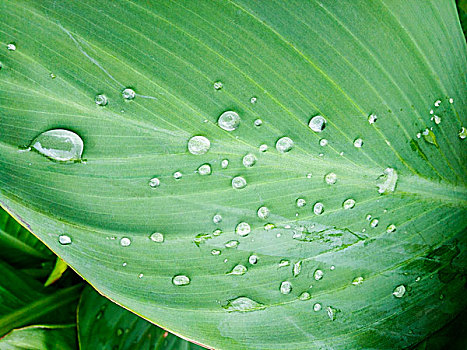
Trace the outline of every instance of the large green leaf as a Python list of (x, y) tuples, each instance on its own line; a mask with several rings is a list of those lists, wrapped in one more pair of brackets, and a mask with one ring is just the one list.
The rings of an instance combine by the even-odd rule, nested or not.
[[(143, 2), (121, 1), (0, 1), (1, 38), (0, 105), (0, 203), (75, 270), (111, 299), (169, 330), (212, 347), (233, 349), (398, 348), (415, 344), (456, 316), (464, 308), (466, 253), (466, 150), (461, 127), (466, 126), (466, 47), (454, 1), (381, 0), (371, 1), (171, 1)], [(50, 133), (38, 136), (50, 129), (70, 129), (84, 141), (83, 162), (58, 162), (42, 156), (36, 149), (58, 159), (46, 148), (68, 146)], [(227, 131), (217, 125), (218, 116), (229, 109), (237, 112), (242, 120), (237, 130)], [(192, 155), (186, 147), (189, 139), (198, 134), (211, 140), (208, 153)], [(394, 169), (398, 175), (394, 193), (391, 186), (377, 187), (386, 168)], [(307, 126), (312, 116), (319, 114), (328, 121), (320, 133)], [(289, 136), (295, 146), (284, 154), (275, 149), (277, 140)], [(237, 236), (234, 228), (242, 221), (252, 226), (248, 236)], [(174, 276), (187, 275), (192, 283), (178, 287), (171, 282)], [(246, 168), (241, 161), (248, 152), (257, 156), (256, 165)], [(243, 176), (248, 184), (242, 189), (231, 188), (235, 176)], [(134, 100), (125, 100), (121, 93), (127, 86), (137, 91)], [(211, 164), (212, 174), (204, 176), (196, 169), (205, 162)], [(243, 275), (227, 274), (239, 263), (249, 270)], [(282, 295), (280, 287), (285, 280), (292, 283), (292, 293)], [(266, 221), (256, 215), (261, 205), (271, 210)], [(107, 106), (94, 103), (97, 94), (106, 94)], [(343, 209), (343, 202), (350, 198), (357, 201), (353, 209)], [(163, 243), (148, 238), (154, 232), (164, 233)], [(80, 157), (80, 147), (59, 156)], [(59, 235), (70, 236), (72, 244), (60, 245)], [(224, 248), (225, 242), (239, 240), (238, 248)], [(317, 201), (325, 205), (321, 216), (313, 208)], [(148, 186), (152, 177), (160, 178), (159, 187)], [(257, 264), (248, 263), (251, 254), (258, 255)], [(298, 198), (306, 199), (306, 206), (296, 207)], [(357, 138), (363, 139), (363, 147), (353, 147)], [(213, 223), (214, 214), (221, 214), (222, 222)], [(291, 265), (280, 268), (280, 260), (289, 260)], [(128, 238), (131, 245), (121, 246), (120, 239)], [(378, 116), (375, 123), (367, 121), (370, 114)], [(178, 171), (184, 175), (178, 180), (172, 175)], [(261, 153), (262, 143), (270, 148)]]
[(179, 338), (157, 327), (145, 320), (111, 302), (97, 293), (92, 288), (88, 287), (83, 291), (78, 309), (78, 333), (80, 348), (82, 350), (90, 349), (135, 350), (143, 349), (162, 350), (202, 349), (202, 348)]
[(76, 336), (76, 325), (72, 325), (68, 326), (32, 326), (14, 330), (0, 340), (0, 348), (4, 350), (72, 350), (77, 349)]

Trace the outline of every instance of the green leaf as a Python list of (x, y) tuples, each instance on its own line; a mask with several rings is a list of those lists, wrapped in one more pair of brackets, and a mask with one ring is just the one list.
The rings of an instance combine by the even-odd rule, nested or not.
[[(467, 257), (466, 212), (467, 203), (465, 130), (466, 122), (466, 46), (454, 1), (363, 0), (359, 1), (169, 1), (147, 2), (119, 1), (0, 1), (0, 19), (3, 24), (0, 79), (0, 203), (76, 271), (107, 297), (166, 329), (211, 347), (233, 349), (403, 348), (416, 344), (443, 326), (467, 306), (465, 295)], [(243, 275), (229, 274), (239, 264), (248, 269)]]
[(177, 349), (202, 349), (202, 348), (177, 337), (156, 326), (134, 314), (115, 304), (100, 295), (88, 286), (83, 292), (80, 301), (78, 309), (78, 333), (80, 349), (84, 350), (89, 349), (118, 349), (122, 350), (127, 349), (135, 350), (142, 349), (166, 350)]
[(52, 284), (58, 280), (63, 274), (66, 270), (68, 266), (64, 261), (57, 257), (55, 266), (44, 284), (45, 288), (46, 287)]
[(70, 350), (77, 349), (76, 338), (76, 325), (64, 326), (31, 326), (14, 330), (4, 337), (0, 339), (0, 348), (3, 350), (21, 350), (25, 349), (32, 350)]

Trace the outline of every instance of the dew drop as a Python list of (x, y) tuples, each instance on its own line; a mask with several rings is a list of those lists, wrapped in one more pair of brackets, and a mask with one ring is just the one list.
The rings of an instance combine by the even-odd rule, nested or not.
[(247, 268), (243, 265), (239, 264), (240, 265), (236, 265), (228, 274), (229, 275), (243, 275), (247, 272)]
[(190, 284), (190, 278), (184, 275), (177, 275), (172, 278), (172, 283), (177, 286), (182, 286)]
[(261, 219), (265, 219), (269, 217), (270, 213), (270, 210), (265, 206), (263, 206), (259, 208), (257, 212), (257, 216)]
[(398, 177), (396, 170), (392, 168), (386, 168), (384, 171), (383, 175), (380, 176), (377, 183), (378, 191), (381, 194), (386, 194), (392, 192), (394, 192), (397, 183)]
[(449, 103), (452, 104), (453, 104), (454, 101), (453, 98), (449, 98)]
[(232, 111), (226, 111), (219, 116), (218, 121), (218, 126), (224, 130), (229, 131), (233, 131), (237, 129), (239, 127), (241, 120), (240, 116), (236, 112)]
[(296, 277), (300, 274), (302, 266), (302, 262), (301, 260), (297, 262), (293, 265), (292, 271), (293, 273), (294, 278), (295, 277)]
[(251, 97), (250, 102), (250, 103), (255, 104), (257, 102), (257, 98), (255, 97)]
[(312, 130), (316, 132), (322, 132), (324, 129), (326, 125), (326, 119), (323, 117), (319, 115), (315, 115), (317, 116), (312, 117), (309, 122), (309, 126), (311, 129)]
[(332, 172), (325, 175), (325, 182), (330, 185), (335, 184), (337, 181), (337, 175), (334, 173)]
[(330, 306), (329, 305), (326, 309), (328, 317), (333, 321), (336, 319), (336, 315), (338, 312), (338, 310)]
[(223, 88), (223, 83), (221, 81), (218, 81), (214, 82), (213, 86), (215, 90), (219, 90)]
[(70, 237), (67, 235), (60, 235), (58, 241), (59, 239), (59, 243), (63, 245), (68, 245), (72, 243), (71, 237)]
[(221, 222), (223, 218), (222, 217), (220, 214), (215, 214), (212, 219), (213, 223), (217, 224)]
[(437, 116), (439, 115), (435, 115), (430, 119), (435, 122), (435, 124), (439, 125), (441, 122), (441, 117)]
[(247, 153), (243, 158), (242, 162), (245, 167), (251, 167), (256, 164), (257, 159), (255, 155), (250, 153)]
[(178, 172), (174, 172), (173, 175), (174, 179), (177, 180), (181, 179), (183, 175), (180, 171), (176, 171)]
[(458, 134), (459, 138), (461, 139), (465, 139), (467, 136), (467, 129), (465, 127), (461, 127), (461, 129)]
[(290, 261), (288, 260), (284, 260), (284, 259), (279, 262), (279, 267), (283, 267), (288, 266), (290, 265)]
[(212, 255), (217, 256), (221, 254), (221, 251), (216, 249), (212, 249), (211, 252)]
[(239, 241), (235, 240), (231, 240), (225, 243), (225, 245), (226, 248), (234, 248), (238, 247), (239, 243)]
[(303, 301), (310, 300), (311, 298), (311, 294), (308, 292), (304, 292), (300, 294), (299, 299)]
[(298, 198), (296, 201), (296, 206), (300, 208), (304, 207), (306, 204), (306, 200), (302, 198)]
[(386, 231), (387, 233), (391, 233), (395, 231), (396, 231), (396, 226), (393, 224), (391, 224), (387, 226)]
[(249, 298), (245, 297), (238, 297), (238, 298), (230, 300), (228, 302), (226, 306), (224, 306), (225, 309), (230, 312), (235, 311), (244, 312), (260, 310), (264, 309), (265, 307), (264, 305), (257, 302)]
[(138, 275), (138, 279), (139, 277), (140, 279), (144, 277), (144, 275), (145, 274), (141, 273)]
[(103, 94), (100, 94), (96, 95), (94, 100), (96, 105), (101, 106), (106, 106), (108, 104), (108, 100), (106, 96)]
[(253, 265), (257, 263), (258, 259), (259, 258), (255, 255), (251, 255), (248, 260), (250, 264), (251, 264)]
[(268, 146), (265, 144), (261, 144), (259, 147), (259, 151), (262, 152), (266, 152), (268, 150)]
[(214, 236), (218, 236), (222, 234), (222, 230), (218, 229), (217, 229), (213, 231), (212, 234)]
[(320, 146), (324, 147), (324, 146), (328, 145), (328, 140), (326, 139), (321, 139), (319, 143), (320, 145)]
[(274, 229), (275, 227), (275, 225), (271, 223), (268, 223), (264, 225), (264, 230), (268, 231)]
[(193, 136), (188, 142), (188, 150), (191, 154), (196, 155), (201, 155), (207, 153), (210, 148), (210, 142), (206, 137), (202, 136)]
[(379, 220), (375, 218), (376, 219), (374, 219), (370, 222), (370, 226), (373, 228), (377, 227), (379, 223)]
[(437, 107), (439, 107), (441, 103), (441, 100), (438, 100), (434, 102), (434, 106)]
[(246, 178), (240, 177), (242, 176), (237, 176), (232, 179), (232, 187), (235, 189), (242, 189), (246, 187), (247, 183), (245, 179)]
[(360, 138), (356, 138), (358, 139), (355, 139), (353, 143), (354, 147), (359, 148), (361, 148), (363, 144), (363, 140)]
[(320, 280), (322, 279), (324, 274), (322, 270), (318, 269), (316, 271), (315, 269), (314, 275), (314, 279), (316, 280)]
[(154, 242), (158, 243), (162, 243), (164, 240), (164, 235), (162, 233), (158, 232), (155, 232), (150, 235), (150, 239)]
[(236, 227), (235, 231), (236, 231), (237, 234), (243, 237), (248, 235), (251, 231), (251, 228), (249, 224), (245, 222), (240, 222)]
[(123, 237), (122, 239), (121, 237), (120, 244), (121, 246), (126, 247), (130, 245), (131, 244), (131, 240), (129, 238), (125, 237)]
[(365, 219), (368, 221), (370, 221), (372, 217), (371, 213), (370, 215), (369, 213), (368, 215), (366, 215)]
[(230, 162), (226, 159), (225, 159), (221, 161), (221, 167), (224, 169), (228, 167), (229, 163)]
[(16, 49), (16, 44), (13, 42), (7, 44), (7, 49), (10, 51), (15, 51)]
[(280, 288), (280, 292), (285, 295), (290, 293), (292, 290), (292, 285), (289, 281), (285, 281), (281, 283)]
[(134, 90), (130, 88), (125, 88), (122, 92), (122, 97), (127, 100), (133, 100), (135, 98), (136, 94)]
[(374, 114), (371, 114), (368, 118), (369, 125), (370, 124), (374, 124), (376, 122), (377, 118), (378, 117)]
[(281, 137), (276, 143), (276, 148), (279, 152), (284, 153), (289, 152), (293, 147), (294, 146), (294, 142), (288, 137)]
[(210, 164), (202, 164), (198, 169), (198, 173), (203, 176), (206, 175), (210, 175), (212, 171)]
[(313, 310), (316, 312), (320, 311), (322, 307), (320, 303), (315, 303), (313, 306)]
[(81, 159), (84, 146), (81, 138), (75, 133), (71, 131), (63, 129), (53, 129), (42, 133), (32, 141), (31, 146), (41, 154), (50, 159), (63, 162), (70, 161), (76, 161)]
[(317, 215), (321, 215), (323, 213), (324, 209), (324, 207), (322, 203), (318, 202), (314, 204), (313, 208), (313, 212)]
[(260, 119), (256, 119), (254, 122), (254, 126), (259, 127), (262, 125), (263, 121)]
[(156, 188), (160, 186), (160, 182), (159, 178), (155, 177), (153, 178), (151, 178), (149, 182), (149, 186), (153, 188)]
[(364, 279), (364, 278), (360, 276), (355, 278), (354, 278), (352, 282), (352, 286), (353, 285), (357, 286), (363, 283)]
[(354, 208), (354, 207), (356, 203), (356, 201), (354, 199), (350, 198), (344, 201), (342, 207), (343, 205), (343, 209), (347, 210), (350, 209)]
[(398, 285), (394, 290), (392, 294), (396, 297), (399, 298), (403, 297), (406, 291), (406, 287), (403, 285)]
[(307, 179), (311, 179), (312, 177), (312, 173), (308, 173), (306, 176)]

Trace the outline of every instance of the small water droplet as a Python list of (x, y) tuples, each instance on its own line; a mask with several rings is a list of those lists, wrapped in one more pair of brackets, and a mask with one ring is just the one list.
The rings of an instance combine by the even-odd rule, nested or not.
[(234, 248), (238, 247), (239, 243), (239, 241), (235, 240), (231, 240), (225, 243), (225, 245), (226, 248)]
[(309, 126), (311, 129), (312, 130), (316, 132), (322, 132), (324, 129), (326, 125), (326, 119), (323, 117), (319, 115), (315, 115), (317, 116), (312, 117), (309, 122)]
[(320, 145), (320, 146), (324, 147), (324, 146), (328, 145), (328, 140), (326, 139), (321, 139), (319, 143)]
[(185, 275), (177, 275), (172, 278), (172, 283), (177, 286), (184, 286), (190, 284), (190, 278)]
[(11, 42), (7, 44), (7, 49), (10, 51), (15, 51), (16, 49), (16, 44), (13, 42)]
[(124, 261), (122, 264), (123, 267), (126, 267), (127, 265), (126, 261), (125, 263)]
[(145, 274), (141, 273), (138, 275), (138, 279), (139, 277), (140, 279), (144, 277), (144, 275)]
[(294, 146), (294, 142), (288, 137), (281, 137), (276, 143), (276, 148), (279, 152), (284, 153), (289, 152), (293, 147)]
[(321, 215), (323, 213), (324, 209), (324, 207), (322, 203), (318, 202), (314, 204), (313, 208), (313, 212), (317, 215)]
[(376, 219), (374, 219), (370, 222), (370, 226), (374, 228), (378, 226), (379, 222), (379, 220), (375, 218)]
[(236, 112), (232, 111), (226, 111), (219, 116), (218, 121), (218, 126), (224, 130), (229, 131), (233, 131), (237, 129), (239, 127), (241, 120), (240, 116)]
[(56, 77), (57, 76), (53, 73), (50, 73), (50, 75), (51, 79), (55, 79)]
[(330, 185), (335, 184), (337, 181), (337, 175), (334, 173), (332, 172), (325, 175), (325, 182)]
[(214, 235), (212, 236), (218, 236), (222, 234), (222, 230), (218, 229), (217, 229), (215, 230), (214, 230), (212, 234)]
[(290, 293), (292, 290), (292, 285), (289, 281), (285, 281), (281, 283), (280, 288), (280, 292), (285, 295)]
[(268, 231), (274, 229), (275, 227), (275, 225), (271, 223), (268, 223), (264, 225), (264, 230)]
[(198, 173), (203, 176), (208, 175), (210, 175), (212, 171), (210, 164), (206, 164), (208, 163), (201, 165), (198, 169)]
[(288, 266), (290, 265), (290, 261), (288, 260), (283, 259), (283, 261), (282, 259), (279, 263), (279, 267), (283, 267)]
[(232, 187), (235, 189), (242, 189), (247, 186), (247, 182), (244, 177), (239, 176), (232, 178)]
[(263, 121), (260, 119), (256, 119), (254, 122), (254, 126), (259, 127), (262, 125)]
[(298, 198), (296, 201), (296, 206), (300, 208), (304, 207), (306, 204), (306, 200), (302, 198)]
[(303, 301), (310, 300), (311, 298), (311, 294), (308, 292), (304, 292), (300, 294), (299, 299)]
[(352, 285), (356, 285), (355, 286), (359, 285), (363, 283), (364, 279), (364, 278), (360, 276), (355, 278), (354, 278), (352, 282)]
[(396, 297), (399, 298), (403, 297), (406, 291), (406, 287), (403, 285), (398, 285), (394, 290), (392, 294)]
[(247, 267), (243, 266), (245, 265), (238, 264), (240, 265), (236, 265), (228, 274), (229, 275), (244, 275), (247, 271)]
[(96, 105), (101, 106), (106, 106), (108, 104), (108, 100), (106, 96), (103, 94), (100, 94), (96, 95), (94, 100)]
[(381, 194), (385, 194), (396, 191), (395, 190), (398, 178), (398, 176), (396, 170), (392, 168), (386, 168), (384, 171), (383, 175), (380, 176), (377, 183), (378, 191)]
[(315, 303), (313, 306), (313, 310), (316, 312), (320, 311), (322, 307), (320, 303)]
[(257, 102), (257, 98), (255, 97), (251, 97), (250, 102), (250, 103), (255, 104)]
[(249, 224), (245, 222), (240, 222), (236, 227), (236, 229), (235, 230), (238, 235), (243, 236), (243, 237), (248, 235), (251, 231), (251, 228)]
[(58, 241), (59, 239), (59, 243), (63, 245), (67, 245), (72, 243), (71, 237), (70, 237), (67, 235), (60, 235)]
[(335, 266), (333, 265), (331, 265), (330, 268), (331, 271), (334, 271), (335, 270)]
[(306, 176), (307, 179), (311, 179), (312, 177), (312, 173), (308, 173)]
[(328, 316), (331, 320), (332, 321), (334, 321), (336, 319), (336, 315), (339, 311), (336, 309), (330, 306), (329, 305), (326, 309)]
[(417, 278), (416, 277), (415, 282), (419, 282), (421, 279), (420, 275), (419, 277), (418, 275)]
[(212, 249), (211, 252), (212, 255), (217, 256), (221, 254), (221, 251), (217, 249)]
[(377, 118), (378, 117), (374, 114), (371, 114), (368, 118), (369, 125), (370, 124), (374, 124), (376, 122)]
[(391, 224), (387, 226), (386, 231), (387, 233), (391, 233), (395, 231), (396, 231), (396, 226), (393, 224)]
[(133, 100), (135, 98), (136, 94), (134, 90), (130, 88), (125, 88), (122, 92), (122, 97), (127, 100)]
[(238, 298), (230, 300), (228, 302), (226, 306), (223, 306), (226, 310), (230, 312), (235, 311), (244, 312), (260, 310), (264, 309), (265, 307), (264, 305), (246, 297), (238, 297)]
[(187, 147), (189, 152), (194, 155), (201, 155), (207, 153), (210, 148), (210, 142), (206, 137), (202, 136), (193, 136), (193, 137), (189, 139)]
[(461, 127), (461, 129), (458, 134), (459, 138), (461, 139), (465, 139), (467, 136), (467, 129), (465, 127)]
[(213, 86), (215, 90), (219, 90), (223, 88), (223, 83), (221, 81), (218, 81), (214, 82)]
[(261, 219), (265, 219), (269, 217), (270, 213), (270, 210), (265, 206), (263, 206), (259, 208), (257, 212), (257, 216)]
[(323, 278), (324, 274), (322, 270), (318, 269), (316, 271), (315, 269), (314, 275), (314, 279), (317, 280), (321, 280)]
[(268, 150), (268, 146), (265, 144), (261, 144), (259, 147), (259, 151), (262, 152), (266, 152)]
[(439, 107), (441, 103), (441, 100), (438, 100), (434, 102), (434, 106), (437, 107)]
[(435, 122), (435, 124), (439, 125), (441, 122), (441, 117), (437, 116), (439, 115), (435, 115), (430, 119)]
[(151, 178), (149, 182), (149, 186), (153, 188), (156, 188), (160, 186), (160, 182), (159, 178), (155, 177), (153, 178)]
[(131, 242), (130, 238), (124, 237), (122, 239), (121, 237), (120, 244), (122, 247), (126, 247), (130, 245), (131, 243)]
[(63, 162), (70, 161), (76, 161), (81, 159), (84, 146), (81, 138), (75, 133), (71, 131), (63, 129), (53, 129), (42, 133), (33, 140), (30, 147), (36, 150), (41, 154), (50, 159)]
[(243, 158), (242, 162), (245, 167), (251, 167), (256, 163), (257, 159), (255, 155), (250, 153), (247, 153)]
[(427, 143), (435, 145), (437, 148), (438, 146), (436, 136), (431, 129), (427, 128), (426, 129), (422, 131), (422, 136), (423, 138)]
[(372, 215), (371, 214), (367, 214), (365, 218), (367, 221), (370, 221), (372, 217)]
[(449, 98), (449, 103), (452, 104), (453, 104), (454, 101), (453, 98)]
[(356, 201), (354, 199), (350, 198), (344, 201), (342, 207), (343, 205), (343, 209), (347, 210), (350, 209), (354, 208), (354, 207), (356, 203)]
[(222, 218), (221, 214), (215, 214), (212, 219), (213, 223), (217, 224), (221, 222), (223, 218)]
[(180, 171), (177, 171), (173, 173), (173, 176), (175, 180), (177, 180), (181, 179), (183, 175)]
[(300, 261), (302, 260), (298, 261), (294, 264), (292, 270), (294, 278), (295, 277), (296, 277), (300, 274), (302, 265), (302, 261)]
[(150, 235), (150, 239), (154, 242), (158, 243), (162, 243), (164, 240), (164, 235), (162, 233), (158, 232), (155, 232)]
[(359, 148), (361, 148), (363, 144), (363, 140), (360, 138), (356, 138), (358, 139), (355, 139), (353, 143), (354, 147)]
[(253, 265), (257, 263), (258, 259), (259, 258), (255, 255), (251, 255), (248, 260), (250, 264), (251, 264)]

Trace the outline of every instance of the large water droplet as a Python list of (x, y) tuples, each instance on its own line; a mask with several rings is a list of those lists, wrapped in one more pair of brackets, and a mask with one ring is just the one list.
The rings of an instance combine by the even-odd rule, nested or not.
[(84, 146), (81, 138), (76, 133), (63, 129), (53, 129), (42, 133), (32, 141), (31, 146), (41, 154), (51, 159), (64, 162), (69, 161), (76, 161), (81, 159)]
[(242, 176), (237, 176), (232, 179), (232, 187), (235, 189), (243, 189), (245, 186), (246, 188), (247, 183), (245, 179), (246, 178), (240, 177)]
[(67, 245), (72, 243), (71, 237), (70, 237), (67, 235), (60, 235), (58, 241), (59, 239), (59, 243), (63, 245)]
[(355, 207), (356, 201), (354, 199), (350, 198), (346, 200), (345, 200), (342, 205), (345, 210), (351, 209)]
[(233, 299), (228, 301), (227, 305), (223, 307), (228, 311), (238, 311), (243, 312), (260, 310), (265, 308), (265, 306), (249, 298), (245, 297), (239, 297), (235, 299)]
[(279, 152), (284, 153), (289, 152), (293, 147), (294, 146), (294, 142), (288, 137), (281, 137), (276, 143), (276, 148)]
[(326, 119), (323, 117), (319, 115), (315, 115), (317, 116), (312, 117), (309, 122), (309, 126), (311, 129), (312, 130), (316, 132), (322, 132), (324, 129), (326, 125)]
[(397, 183), (398, 177), (396, 170), (392, 168), (386, 168), (384, 171), (383, 175), (380, 176), (377, 183), (378, 191), (381, 194), (386, 194), (392, 192), (394, 192)]
[(133, 100), (135, 98), (136, 94), (134, 90), (130, 88), (125, 88), (122, 92), (122, 97), (127, 100)]
[(185, 275), (177, 275), (173, 277), (172, 281), (174, 285), (178, 286), (182, 286), (190, 284), (190, 278)]
[(241, 120), (240, 116), (236, 112), (232, 111), (226, 111), (220, 115), (218, 119), (218, 123), (219, 127), (227, 131), (233, 131), (237, 129), (239, 127)]
[(158, 243), (162, 243), (164, 240), (164, 235), (162, 233), (158, 232), (155, 232), (150, 235), (150, 239), (154, 242)]
[(313, 208), (313, 212), (317, 215), (321, 215), (323, 213), (324, 209), (324, 207), (322, 203), (318, 202), (314, 204)]
[(332, 172), (325, 175), (325, 182), (330, 185), (335, 184), (337, 180), (337, 175), (334, 173)]
[(230, 275), (243, 275), (247, 272), (247, 268), (244, 265), (238, 264), (227, 274)]
[(256, 156), (250, 153), (246, 155), (243, 158), (242, 162), (245, 167), (251, 167), (255, 164), (257, 160)]
[(292, 290), (292, 285), (289, 281), (285, 281), (281, 283), (280, 288), (280, 292), (283, 294), (289, 294)]
[(406, 291), (406, 287), (403, 285), (398, 285), (394, 290), (392, 294), (396, 297), (399, 298), (403, 297)]
[(270, 213), (270, 211), (267, 207), (263, 206), (259, 208), (257, 212), (257, 216), (261, 219), (265, 219), (269, 217)]
[(101, 106), (106, 106), (108, 104), (108, 100), (106, 96), (104, 94), (100, 94), (95, 96), (95, 101), (96, 105)]
[(122, 239), (121, 237), (120, 244), (121, 246), (126, 247), (130, 245), (131, 243), (131, 242), (130, 238), (124, 237)]
[(205, 154), (210, 148), (210, 142), (206, 137), (202, 136), (193, 136), (188, 142), (188, 149), (190, 153), (194, 155), (198, 155)]
[(236, 227), (236, 229), (235, 230), (238, 235), (242, 236), (246, 236), (251, 232), (251, 228), (249, 224), (245, 222), (240, 222)]
[(198, 173), (203, 176), (206, 175), (210, 175), (212, 171), (210, 164), (202, 164), (198, 169)]

